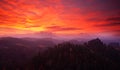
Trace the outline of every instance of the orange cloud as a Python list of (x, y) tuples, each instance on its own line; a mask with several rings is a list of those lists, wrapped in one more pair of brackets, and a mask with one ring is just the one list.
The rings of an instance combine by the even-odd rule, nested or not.
[[(60, 34), (64, 34), (62, 35), (68, 34), (75, 35), (82, 33), (92, 33), (90, 34), (101, 33), (106, 31), (110, 32), (111, 30), (111, 34), (113, 34), (115, 30), (117, 34), (119, 30), (120, 29), (116, 27), (118, 27), (120, 26), (118, 21), (119, 21), (119, 17), (117, 8), (114, 10), (108, 8), (112, 6), (112, 5), (113, 4), (109, 3), (111, 6), (109, 6), (105, 5), (106, 9), (102, 7), (102, 2), (100, 3), (99, 1), (89, 0), (81, 1), (83, 0), (73, 0), (75, 1), (69, 0), (66, 1), (62, 0), (31, 0), (33, 1), (27, 0), (0, 0), (0, 33), (3, 35), (7, 35), (12, 34), (10, 35), (17, 34), (24, 34), (35, 33), (44, 31), (47, 32), (51, 32), (59, 35)], [(117, 17), (110, 17), (112, 16), (116, 16), (117, 14)], [(108, 11), (111, 10), (110, 12)], [(107, 2), (106, 0), (105, 2)], [(90, 1), (90, 5), (89, 3)]]

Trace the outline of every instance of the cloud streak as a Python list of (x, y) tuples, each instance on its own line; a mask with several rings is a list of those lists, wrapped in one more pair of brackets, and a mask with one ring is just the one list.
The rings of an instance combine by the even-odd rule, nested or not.
[(110, 23), (98, 25), (95, 26), (107, 27), (116, 26), (120, 26), (120, 22), (115, 22), (114, 23)]
[(80, 28), (66, 27), (56, 26), (51, 26), (46, 28), (49, 30), (56, 31), (70, 31), (79, 30), (83, 30)]
[(105, 20), (107, 21), (119, 21), (120, 23), (120, 16), (118, 17), (112, 17)]

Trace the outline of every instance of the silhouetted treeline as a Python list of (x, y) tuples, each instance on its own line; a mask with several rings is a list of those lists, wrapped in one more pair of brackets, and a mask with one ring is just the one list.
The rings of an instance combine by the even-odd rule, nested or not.
[(116, 47), (118, 46), (120, 48), (118, 44), (117, 46), (111, 45), (107, 45), (103, 43), (100, 39), (93, 39), (95, 40), (87, 41), (89, 42), (82, 44), (84, 45), (78, 44), (74, 44), (67, 42), (60, 44), (57, 45), (53, 47), (48, 47), (44, 52), (40, 52), (31, 59), (28, 63), (23, 65), (23, 66), (19, 67), (21, 66), (16, 67), (18, 66), (7, 66), (7, 63), (6, 66), (2, 66), (2, 63), (1, 66), (0, 64), (1, 68), (0, 70), (120, 70), (120, 50), (115, 48)]
[(33, 66), (33, 70), (119, 70), (120, 68), (120, 51), (116, 50), (115, 48), (111, 46), (106, 46), (102, 41), (98, 39), (93, 39), (95, 40), (92, 40), (87, 43), (86, 43), (83, 45), (68, 43), (63, 43), (56, 46), (52, 48), (50, 48), (45, 52), (41, 54), (41, 53), (35, 57), (33, 58), (32, 62)]

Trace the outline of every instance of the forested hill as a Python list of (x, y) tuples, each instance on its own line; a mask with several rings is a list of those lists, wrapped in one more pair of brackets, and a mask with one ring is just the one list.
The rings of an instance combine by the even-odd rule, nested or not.
[[(66, 42), (59, 44), (55, 45), (52, 41), (50, 43), (50, 40), (48, 41), (44, 41), (44, 44), (41, 43), (40, 42), (40, 40), (34, 41), (27, 40), (23, 39), (13, 38), (4, 38), (0, 39), (0, 70), (119, 70), (120, 68), (120, 48), (119, 43), (112, 43), (108, 45), (104, 44), (100, 39), (94, 39), (87, 42), (83, 44), (81, 44), (73, 42)], [(48, 43), (49, 42), (49, 45), (46, 47), (40, 47), (40, 44), (41, 44), (43, 45)], [(48, 46), (50, 46), (49, 48)]]

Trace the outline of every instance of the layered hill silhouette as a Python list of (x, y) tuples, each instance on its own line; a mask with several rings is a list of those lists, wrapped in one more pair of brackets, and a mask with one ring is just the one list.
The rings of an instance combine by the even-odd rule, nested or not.
[(28, 40), (20, 38), (6, 37), (2, 37), (4, 38), (0, 38), (0, 62), (1, 66), (6, 66), (10, 67), (15, 66), (19, 66), (24, 65), (31, 60), (31, 58), (39, 52), (41, 51), (41, 52), (47, 48), (49, 46), (53, 46), (54, 44), (52, 41), (48, 40), (48, 41), (44, 39), (44, 40), (39, 39), (34, 41), (30, 40)]
[(0, 70), (119, 70), (120, 68), (120, 48), (119, 43), (112, 43), (108, 45), (104, 44), (99, 38), (94, 39), (84, 43), (85, 44), (81, 44), (77, 41), (69, 41), (58, 44), (54, 42), (57, 41), (57, 40), (45, 38), (44, 39), (40, 39), (22, 38), (18, 38), (6, 37), (2, 37), (4, 38), (0, 38)]

